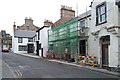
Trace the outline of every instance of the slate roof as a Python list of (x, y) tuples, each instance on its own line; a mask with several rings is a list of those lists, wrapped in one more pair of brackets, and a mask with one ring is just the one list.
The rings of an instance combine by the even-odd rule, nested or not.
[(35, 36), (36, 34), (36, 32), (35, 31), (27, 30), (16, 30), (15, 33), (15, 35), (13, 36), (18, 37), (31, 38)]
[(91, 10), (88, 11), (78, 16), (78, 19), (82, 19), (86, 17), (91, 15)]
[[(63, 24), (68, 21), (74, 18), (62, 18), (60, 19), (53, 24), (52, 27), (56, 27), (62, 24)], [(91, 16), (91, 10), (88, 11), (78, 16), (78, 18), (79, 20), (89, 16)]]
[(53, 24), (52, 27), (56, 27), (60, 26), (60, 25), (65, 23), (66, 22), (72, 19), (73, 18), (62, 18), (60, 19)]

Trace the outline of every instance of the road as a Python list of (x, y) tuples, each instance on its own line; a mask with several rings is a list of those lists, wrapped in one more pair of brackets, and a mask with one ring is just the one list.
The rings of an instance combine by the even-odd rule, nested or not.
[(98, 72), (83, 68), (79, 67), (72, 66), (64, 64), (54, 63), (56, 62), (51, 62), (46, 59), (39, 58), (39, 59), (32, 58), (16, 54), (12, 53), (2, 53), (2, 59), (5, 63), (6, 64), (10, 67), (7, 67), (10, 69), (11, 73), (13, 73), (14, 78), (118, 78), (115, 76), (106, 74)]

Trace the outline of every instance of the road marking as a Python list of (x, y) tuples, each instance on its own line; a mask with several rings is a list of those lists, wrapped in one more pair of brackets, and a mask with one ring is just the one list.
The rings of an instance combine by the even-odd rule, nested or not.
[(16, 77), (16, 76), (13, 71), (14, 69), (7, 64), (7, 63), (2, 60), (2, 65), (4, 63), (9, 69), (12, 74), (15, 79)]
[(23, 69), (23, 66), (19, 66), (19, 68)]
[(21, 77), (22, 75), (22, 74), (18, 69), (18, 73), (20, 74)]
[(19, 75), (17, 71), (16, 69), (15, 72), (19, 77)]
[(15, 71), (18, 76), (22, 76), (22, 74), (19, 70), (15, 70)]

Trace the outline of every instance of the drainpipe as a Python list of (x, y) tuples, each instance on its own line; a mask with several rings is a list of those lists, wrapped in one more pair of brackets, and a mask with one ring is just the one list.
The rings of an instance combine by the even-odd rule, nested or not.
[[(102, 68), (102, 44), (101, 39), (99, 45), (100, 45), (99, 52), (98, 52), (100, 55), (100, 64), (99, 68)], [(99, 57), (99, 56), (98, 55), (98, 57)]]
[(79, 58), (79, 51), (80, 53), (79, 46), (79, 38), (78, 41), (78, 51), (76, 53), (75, 58), (76, 56), (75, 63), (78, 64), (79, 60), (78, 62)]
[(85, 48), (86, 46), (86, 54), (88, 57), (88, 40), (86, 38), (85, 42), (86, 42)]
[[(78, 62), (79, 58), (79, 52), (80, 54), (79, 45), (79, 37), (77, 37), (77, 41), (76, 41), (78, 45), (77, 48), (75, 56), (75, 63), (78, 64), (79, 60)], [(78, 31), (79, 24), (78, 23), (78, 14), (77, 16), (77, 31)], [(77, 33), (77, 34), (78, 34), (79, 33)]]

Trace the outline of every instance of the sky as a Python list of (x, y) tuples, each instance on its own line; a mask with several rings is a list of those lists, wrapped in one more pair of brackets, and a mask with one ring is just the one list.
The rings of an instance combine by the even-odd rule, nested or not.
[(58, 21), (56, 20), (60, 19), (60, 11), (61, 5), (63, 5), (67, 6), (72, 7), (72, 9), (76, 11), (76, 17), (77, 15), (77, 11), (79, 16), (80, 14), (84, 13), (86, 10), (90, 10), (90, 5), (92, 0), (0, 0), (0, 31), (2, 30), (6, 30), (6, 32), (12, 35), (13, 33), (13, 25), (15, 21), (16, 23), (16, 25), (19, 26), (23, 25), (25, 22), (24, 18), (25, 19), (27, 17), (31, 17), (33, 20), (34, 25), (39, 26), (37, 27), (42, 27), (43, 25), (43, 23), (45, 19), (50, 20), (53, 22)]

